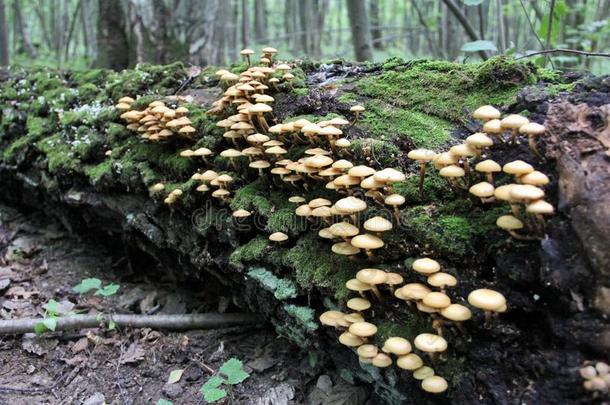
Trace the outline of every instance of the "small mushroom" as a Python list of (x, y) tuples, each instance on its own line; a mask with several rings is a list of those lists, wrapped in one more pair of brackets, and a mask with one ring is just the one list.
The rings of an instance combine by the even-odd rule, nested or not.
[(432, 259), (428, 258), (421, 258), (416, 260), (412, 264), (412, 269), (420, 274), (428, 276), (439, 271), (440, 271), (440, 264), (436, 261)]
[(501, 166), (496, 162), (490, 159), (489, 159), (476, 163), (475, 170), (479, 172), (485, 173), (486, 179), (487, 182), (493, 185), (494, 183), (493, 173), (499, 172), (503, 171), (502, 170)]
[(325, 312), (320, 315), (319, 319), (320, 323), (327, 326), (331, 326), (337, 328), (337, 321), (342, 318), (344, 314), (338, 311), (336, 311), (331, 310)]
[(356, 279), (362, 283), (368, 285), (369, 288), (380, 302), (382, 301), (381, 295), (377, 287), (377, 285), (385, 283), (387, 275), (384, 271), (377, 269), (370, 268), (366, 268), (361, 270), (356, 273)]
[(403, 355), (398, 357), (396, 363), (397, 366), (402, 369), (412, 371), (418, 369), (423, 366), (423, 361), (420, 356), (414, 353), (408, 353), (410, 354)]
[(493, 185), (487, 182), (481, 182), (474, 185), (469, 188), (469, 192), (480, 199), (482, 203), (492, 202), (495, 200), (494, 193), (495, 189)]
[(446, 380), (442, 377), (434, 375), (436, 376), (431, 376), (424, 379), (421, 384), (422, 389), (427, 392), (436, 394), (444, 392), (448, 389), (448, 384)]
[[(350, 347), (357, 347), (363, 344), (365, 340), (356, 335), (349, 332), (343, 332), (339, 337), (339, 342), (344, 345)], [(353, 323), (352, 326), (354, 325)]]
[(470, 305), (485, 311), (486, 328), (488, 327), (493, 313), (504, 312), (507, 304), (505, 297), (500, 293), (494, 290), (488, 289), (478, 289), (473, 291), (469, 294), (467, 299)]
[(390, 337), (385, 341), (383, 346), (382, 351), (389, 354), (394, 354), (398, 356), (403, 356), (408, 354), (412, 351), (412, 347), (409, 341), (401, 337)]
[(376, 334), (377, 332), (377, 328), (374, 324), (367, 322), (356, 322), (349, 326), (348, 332), (352, 334), (359, 337), (364, 340)]
[(416, 149), (410, 151), (407, 156), (410, 159), (415, 160), (419, 163), (420, 169), (419, 185), (419, 189), (420, 195), (423, 191), (423, 187), (426, 168), (427, 163), (431, 161), (435, 158), (436, 154), (434, 151), (426, 149)]
[(469, 308), (463, 305), (459, 304), (452, 304), (447, 307), (442, 309), (440, 313), (443, 317), (453, 322), (460, 331), (464, 334), (466, 334), (461, 323), (472, 318), (472, 314)]
[(417, 336), (414, 340), (414, 344), (416, 348), (427, 353), (431, 358), (432, 361), (435, 361), (438, 353), (446, 351), (448, 346), (447, 341), (442, 337), (438, 335), (429, 333), (422, 333)]
[(514, 216), (510, 215), (504, 215), (499, 217), (496, 221), (496, 225), (501, 228), (507, 231), (510, 235), (516, 239), (522, 240), (526, 240), (527, 238), (523, 236), (516, 233), (515, 231), (524, 228), (523, 222)]
[(348, 308), (353, 310), (359, 312), (365, 311), (371, 307), (371, 303), (367, 299), (361, 298), (353, 298), (349, 300), (348, 300), (346, 304)]
[(398, 194), (391, 194), (384, 199), (384, 204), (387, 205), (392, 206), (394, 210), (394, 216), (397, 223), (400, 222), (400, 209), (399, 207), (404, 204), (406, 200), (402, 195)]
[(521, 127), (529, 122), (527, 118), (517, 114), (511, 114), (501, 120), (501, 124), (503, 128), (511, 130), (511, 134), (510, 143), (513, 144), (519, 129)]
[(365, 107), (364, 107), (360, 105), (355, 105), (350, 108), (350, 111), (354, 113), (355, 115), (355, 117), (352, 123), (353, 126), (359, 119), (361, 113), (365, 111)]
[(386, 354), (382, 353), (378, 353), (372, 360), (372, 364), (377, 367), (380, 368), (385, 368), (391, 366), (392, 362), (392, 359)]
[(247, 61), (249, 67), (251, 64), (250, 56), (255, 53), (254, 52), (254, 51), (250, 49), (247, 48), (240, 51), (240, 55), (244, 57)]
[(429, 377), (435, 376), (434, 375), (434, 369), (428, 366), (422, 366), (413, 372), (413, 377), (418, 380), (423, 380)]
[(445, 292), (446, 287), (454, 287), (457, 283), (457, 279), (453, 276), (447, 273), (441, 272), (440, 271), (430, 275), (427, 279), (427, 283), (432, 286), (440, 288), (441, 292)]
[(480, 120), (484, 122), (487, 122), (493, 119), (499, 119), (501, 116), (501, 112), (494, 107), (490, 105), (485, 105), (476, 109), (472, 114), (473, 118)]
[(393, 226), (391, 222), (384, 218), (379, 216), (375, 216), (365, 221), (363, 225), (364, 229), (371, 232), (377, 236), (381, 237), (381, 233), (391, 230)]
[(288, 235), (282, 232), (274, 232), (276, 233), (272, 233), (269, 237), (269, 240), (273, 242), (281, 243), (286, 241), (287, 239), (288, 241)]
[(528, 136), (528, 144), (530, 149), (538, 156), (542, 159), (543, 157), (539, 152), (536, 146), (536, 137), (541, 135), (545, 133), (546, 129), (543, 125), (533, 122), (529, 122), (519, 127), (519, 132)]
[(373, 250), (378, 249), (384, 246), (384, 243), (382, 239), (372, 234), (361, 234), (352, 238), (350, 242), (352, 246), (357, 248), (364, 249), (370, 261), (375, 260)]

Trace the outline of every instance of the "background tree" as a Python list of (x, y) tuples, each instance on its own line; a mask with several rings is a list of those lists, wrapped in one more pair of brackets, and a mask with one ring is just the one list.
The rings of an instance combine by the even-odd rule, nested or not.
[(95, 66), (119, 70), (129, 67), (129, 44), (127, 35), (125, 29), (125, 15), (121, 0), (98, 0), (98, 7), (99, 13), (97, 21), (97, 42), (98, 48)]
[(346, 0), (352, 36), (352, 40), (356, 60), (361, 61), (370, 60), (373, 58), (371, 37), (368, 15), (365, 0)]
[(4, 0), (0, 0), (0, 65), (5, 66), (3, 65), (8, 65), (9, 61), (8, 44), (8, 33), (7, 29), (5, 9)]

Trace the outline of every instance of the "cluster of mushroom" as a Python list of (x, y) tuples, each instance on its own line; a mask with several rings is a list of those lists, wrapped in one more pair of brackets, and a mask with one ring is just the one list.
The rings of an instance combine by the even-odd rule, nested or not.
[[(123, 113), (119, 116), (127, 122), (127, 129), (140, 133), (142, 138), (154, 142), (164, 142), (176, 137), (191, 139), (196, 131), (187, 115), (189, 111), (186, 107), (178, 106), (175, 108), (168, 107), (163, 101), (157, 100), (150, 103), (146, 109), (140, 111), (132, 108), (132, 106), (135, 101), (132, 97), (122, 97), (114, 108)], [(173, 101), (178, 101), (175, 96)]]
[(598, 362), (594, 365), (590, 364), (586, 364), (579, 370), (581, 376), (584, 380), (583, 384), (585, 389), (591, 391), (607, 394), (610, 390), (610, 366), (604, 362)]
[[(414, 340), (414, 344), (417, 349), (429, 355), (432, 362), (437, 362), (439, 354), (447, 350), (448, 344), (443, 335), (443, 325), (454, 325), (464, 334), (462, 323), (472, 318), (472, 312), (467, 306), (457, 303), (452, 303), (451, 298), (446, 293), (446, 289), (457, 285), (457, 279), (452, 275), (442, 271), (439, 262), (429, 258), (421, 258), (413, 261), (412, 268), (418, 275), (425, 277), (428, 285), (416, 282), (404, 284), (404, 279), (400, 274), (373, 268), (362, 269), (356, 273), (356, 278), (346, 281), (346, 289), (359, 293), (360, 297), (348, 299), (346, 307), (355, 312), (347, 313), (336, 311), (327, 311), (320, 316), (320, 323), (337, 328), (342, 333), (339, 337), (340, 343), (350, 347), (356, 347), (360, 362), (378, 367), (389, 367), (393, 362), (390, 354), (396, 354), (396, 365), (402, 369), (413, 371), (413, 377), (422, 381), (421, 388), (428, 392), (439, 393), (447, 389), (446, 379), (435, 375), (433, 367), (425, 366), (421, 357), (412, 352), (411, 343), (402, 337), (392, 337), (386, 340), (381, 351), (370, 340), (377, 331), (377, 327), (370, 322), (366, 322), (364, 317), (372, 307), (371, 300), (383, 302), (385, 294), (407, 302), (411, 308), (430, 315), (432, 319), (432, 326), (437, 333), (421, 333)], [(492, 315), (507, 311), (506, 299), (501, 293), (488, 289), (478, 289), (471, 292), (468, 297), (468, 304), (485, 312), (487, 327)], [(366, 292), (371, 294), (367, 298)]]

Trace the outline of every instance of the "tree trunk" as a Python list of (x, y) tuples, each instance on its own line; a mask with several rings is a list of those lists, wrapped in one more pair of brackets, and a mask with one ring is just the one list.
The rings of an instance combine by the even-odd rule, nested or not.
[(125, 28), (125, 14), (122, 4), (120, 0), (98, 0), (98, 4), (99, 14), (97, 22), (97, 39), (98, 49), (97, 58), (95, 64), (96, 67), (107, 68), (118, 70), (124, 69), (129, 66), (129, 46), (128, 39)]
[(241, 37), (242, 35), (242, 48), (247, 48), (249, 41), (249, 19), (248, 4), (248, 0), (242, 0), (241, 6), (242, 14)]
[(370, 32), (368, 16), (365, 0), (346, 0), (352, 36), (352, 41), (356, 60), (361, 61), (372, 60), (373, 56), (372, 49), (371, 32)]
[(34, 59), (38, 56), (38, 52), (32, 43), (30, 36), (29, 30), (24, 20), (20, 1), (14, 0), (13, 3), (13, 15), (16, 31), (17, 29), (15, 40), (21, 42), (20, 49), (24, 51), (30, 59)]
[[(457, 5), (453, 0), (442, 0), (445, 4), (458, 20), (464, 29), (471, 40), (474, 41), (481, 40), (477, 33), (466, 17)], [(478, 51), (481, 58), (485, 60), (489, 58), (489, 53), (486, 51)]]
[(255, 42), (260, 44), (266, 39), (267, 35), (267, 13), (266, 4), (265, 0), (255, 0), (254, 5), (254, 28)]
[(0, 65), (4, 66), (9, 64), (8, 39), (8, 34), (6, 16), (5, 9), (4, 0), (0, 0)]
[(370, 19), (371, 27), (371, 33), (373, 46), (375, 49), (382, 50), (384, 47), (382, 37), (383, 32), (381, 28), (382, 22), (380, 16), (379, 1), (370, 1), (369, 4)]

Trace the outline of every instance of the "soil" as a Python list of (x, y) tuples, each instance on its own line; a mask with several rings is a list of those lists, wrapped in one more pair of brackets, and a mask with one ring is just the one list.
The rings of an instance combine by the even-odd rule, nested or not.
[[(106, 327), (62, 333), (27, 334), (23, 336), (4, 336), (0, 338), (0, 404), (151, 404), (163, 397), (177, 404), (205, 404), (199, 390), (204, 382), (229, 358), (240, 359), (251, 376), (233, 390), (230, 403), (254, 404), (341, 403), (348, 397), (361, 404), (369, 396), (364, 388), (347, 386), (337, 376), (321, 374), (318, 366), (311, 367), (307, 354), (275, 334), (266, 324), (254, 327), (238, 327), (207, 331), (167, 332), (145, 329), (110, 330)], [(176, 283), (164, 276), (168, 271), (162, 268), (137, 268), (122, 249), (112, 249), (91, 237), (77, 237), (39, 213), (26, 215), (4, 205), (0, 205), (0, 318), (7, 319), (44, 316), (43, 305), (52, 299), (83, 313), (179, 313), (235, 310), (231, 303), (214, 291), (199, 284)], [(79, 295), (72, 291), (73, 286), (90, 277), (99, 278), (104, 285), (112, 282), (120, 285), (118, 293), (104, 299), (90, 294)], [(185, 370), (179, 383), (167, 384), (170, 372), (177, 369)]]

